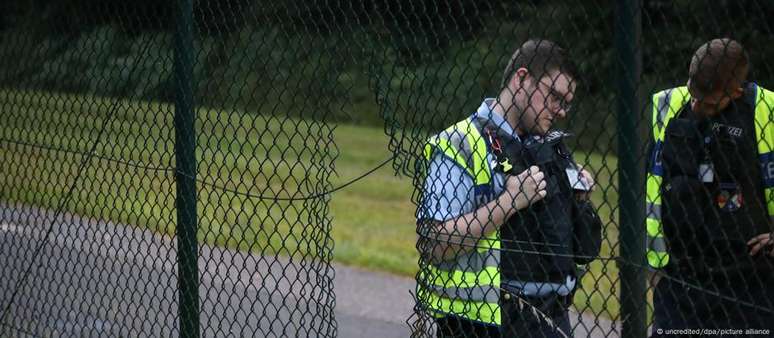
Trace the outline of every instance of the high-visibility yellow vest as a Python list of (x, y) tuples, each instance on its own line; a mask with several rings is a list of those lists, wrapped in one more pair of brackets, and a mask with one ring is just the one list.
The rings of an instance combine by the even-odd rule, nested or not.
[[(652, 124), (653, 139), (654, 143), (647, 175), (646, 200), (647, 259), (650, 266), (657, 268), (662, 268), (668, 264), (669, 258), (663, 232), (661, 218), (661, 199), (660, 192), (663, 174), (661, 166), (661, 153), (667, 124), (691, 98), (687, 88), (683, 86), (669, 89), (656, 93), (652, 98), (653, 111)], [(760, 163), (762, 170), (764, 192), (769, 216), (774, 215), (774, 92), (765, 89), (753, 84), (755, 105), (755, 134)]]
[[(488, 324), (501, 324), (501, 316), (498, 302), (500, 293), (500, 274), (499, 270), (500, 254), (500, 239), (497, 231), (478, 241), (476, 248), (460, 254), (451, 261), (435, 264), (429, 263), (419, 272), (417, 292), (421, 305), (438, 317), (449, 314)], [(473, 180), (476, 188), (491, 185), (493, 174), (487, 160), (488, 151), (486, 142), (472, 117), (457, 123), (429, 140), (425, 149), (425, 156), (429, 162), (435, 152), (439, 151), (460, 166)]]

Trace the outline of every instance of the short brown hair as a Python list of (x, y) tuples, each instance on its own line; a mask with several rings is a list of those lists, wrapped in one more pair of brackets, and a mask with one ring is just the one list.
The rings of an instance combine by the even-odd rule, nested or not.
[(689, 70), (690, 90), (695, 95), (710, 95), (720, 90), (725, 90), (734, 86), (740, 86), (746, 80), (748, 71), (749, 62), (747, 54), (743, 47), (739, 42), (727, 38), (711, 40), (697, 49), (692, 58)]
[(526, 68), (533, 77), (541, 78), (546, 74), (558, 70), (563, 73), (568, 75), (574, 79), (576, 78), (576, 67), (568, 58), (564, 49), (554, 42), (543, 39), (531, 39), (522, 44), (513, 54), (504, 72), (501, 84), (501, 88), (505, 88), (517, 70), (522, 67)]

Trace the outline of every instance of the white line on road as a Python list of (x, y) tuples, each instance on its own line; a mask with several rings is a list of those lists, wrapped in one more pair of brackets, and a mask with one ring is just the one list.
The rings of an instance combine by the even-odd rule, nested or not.
[(24, 232), (24, 228), (20, 226), (16, 225), (7, 222), (4, 222), (0, 223), (0, 230), (5, 232), (22, 233)]

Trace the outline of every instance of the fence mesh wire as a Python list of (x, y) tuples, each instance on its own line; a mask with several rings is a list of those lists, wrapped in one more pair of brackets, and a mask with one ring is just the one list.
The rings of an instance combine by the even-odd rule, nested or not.
[[(394, 224), (418, 235), (413, 313), (405, 322), (414, 337), (432, 337), (478, 309), (477, 322), (484, 322), (482, 302), (498, 313), (503, 305), (502, 328), (529, 325), (529, 333), (541, 337), (540, 325), (556, 336), (635, 336), (668, 328), (771, 329), (772, 269), (766, 244), (756, 258), (756, 269), (745, 269), (746, 241), (774, 230), (768, 216), (770, 194), (767, 119), (751, 121), (758, 107), (774, 105), (758, 94), (774, 86), (767, 57), (774, 54), (770, 21), (774, 6), (766, 1), (414, 1), (267, 1), (213, 0), (163, 2), (73, 0), (53, 2), (31, 0), (0, 3), (0, 312), (0, 336), (179, 336), (196, 326), (201, 336), (330, 337), (340, 333), (335, 314), (331, 196), (374, 172), (340, 174), (338, 164), (354, 155), (341, 152), (335, 136), (352, 131), (350, 125), (382, 127), (389, 140), (384, 164), (414, 183), (412, 199), (421, 218), (416, 224)], [(448, 234), (421, 217), (431, 203), (442, 220), (453, 218), (477, 191), (460, 176), (433, 176), (425, 150), (429, 139), (475, 113), (485, 98), (501, 94), (503, 73), (515, 49), (534, 37), (556, 41), (575, 65), (572, 100), (558, 78), (533, 77), (524, 88), (540, 88), (528, 105), (544, 105), (559, 112), (572, 105), (553, 127), (572, 134), (562, 140), (574, 163), (588, 171), (597, 183), (589, 198), (601, 225), (601, 250), (585, 255), (573, 251), (570, 236), (552, 243), (545, 228), (528, 235), (502, 230), (499, 249), (463, 231), (481, 222), (459, 222)], [(713, 120), (709, 139), (732, 138), (712, 153), (717, 179), (702, 193), (709, 208), (700, 213), (704, 225), (716, 222), (716, 231), (686, 232), (691, 203), (685, 199), (666, 207), (659, 185), (652, 199), (646, 181), (654, 176), (671, 183), (678, 164), (667, 161), (655, 172), (665, 140), (654, 135), (654, 93), (686, 84), (692, 55), (700, 45), (716, 37), (732, 37), (745, 45), (751, 64), (747, 78), (761, 89), (747, 91), (730, 106), (751, 114), (747, 120)], [(572, 294), (547, 301), (502, 285), (519, 275), (492, 257), (517, 261), (529, 255), (552, 258), (534, 267), (548, 270), (582, 256), (590, 260), (571, 270), (577, 281)], [(661, 243), (672, 255), (657, 289), (644, 281), (652, 271), (645, 247)], [(190, 272), (179, 252), (195, 248), (195, 291), (181, 295), (181, 270)], [(180, 238), (181, 214), (195, 212), (196, 247)], [(184, 139), (193, 140), (195, 171), (180, 170)], [(551, 226), (561, 217), (540, 213), (538, 203), (513, 217), (540, 217)], [(678, 263), (696, 253), (702, 254), (688, 266), (720, 270), (687, 273)], [(428, 202), (432, 185), (462, 192)], [(621, 109), (622, 79), (634, 87), (628, 109)], [(181, 181), (195, 184), (194, 204), (178, 191)], [(472, 143), (457, 165), (474, 164), (476, 147)], [(514, 207), (500, 204), (489, 207), (483, 219), (491, 221), (496, 210), (507, 211)], [(175, 112), (193, 119), (195, 127), (182, 130)], [(494, 293), (474, 294), (476, 286), (494, 284)], [(484, 127), (485, 157), (499, 137), (488, 138)], [(181, 306), (181, 297), (192, 297), (198, 309)], [(574, 196), (558, 211), (578, 210)], [(633, 35), (616, 42), (626, 27), (635, 27)], [(454, 147), (436, 146), (433, 151), (452, 155)], [(662, 231), (656, 231), (656, 211), (664, 216)], [(621, 58), (628, 47), (642, 60)], [(632, 4), (633, 12), (615, 11), (623, 3)], [(448, 308), (442, 303), (477, 298)], [(639, 209), (620, 203), (625, 194)], [(459, 133), (456, 146), (471, 141)], [(475, 266), (495, 268), (476, 274)], [(485, 332), (466, 327), (469, 336)], [(566, 325), (560, 314), (569, 309)]]

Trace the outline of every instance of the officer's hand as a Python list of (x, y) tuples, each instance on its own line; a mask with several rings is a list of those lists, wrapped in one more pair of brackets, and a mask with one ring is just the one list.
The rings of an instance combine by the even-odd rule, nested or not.
[(512, 206), (517, 210), (523, 209), (540, 200), (546, 196), (546, 183), (544, 175), (537, 166), (532, 166), (515, 176), (507, 176), (505, 186), (506, 191), (512, 198)]
[(588, 201), (590, 198), (590, 193), (594, 190), (595, 186), (595, 181), (592, 175), (588, 171), (581, 167), (580, 174), (580, 178), (585, 184), (585, 186), (589, 189), (585, 191), (576, 190), (575, 192), (576, 200), (581, 201)]
[(750, 255), (752, 256), (763, 250), (764, 254), (766, 254), (766, 251), (770, 251), (767, 253), (774, 258), (774, 232), (771, 233), (767, 233), (761, 234), (753, 238), (747, 242), (748, 246), (751, 246), (750, 251)]
[(585, 168), (581, 168), (580, 175), (581, 173), (582, 177), (585, 181), (586, 185), (589, 189), (589, 191), (593, 191), (595, 187), (595, 180), (591, 173), (586, 170)]

